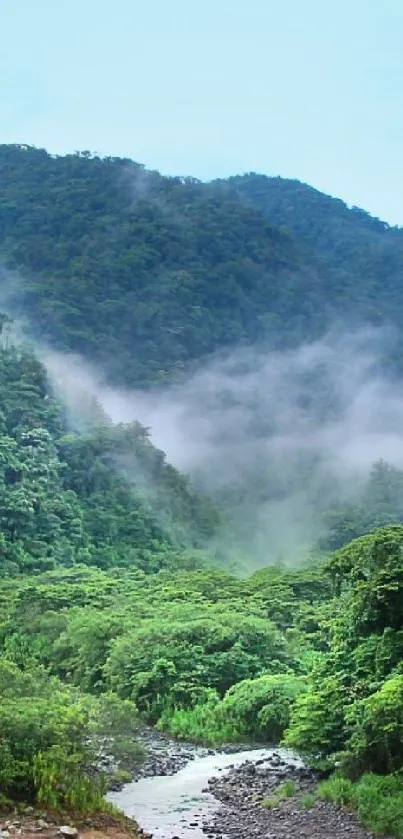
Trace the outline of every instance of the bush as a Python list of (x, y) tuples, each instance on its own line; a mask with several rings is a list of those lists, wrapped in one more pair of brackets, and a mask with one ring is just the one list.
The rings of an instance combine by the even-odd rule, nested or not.
[(358, 782), (354, 783), (341, 775), (337, 774), (320, 785), (318, 791), (318, 796), (340, 805), (352, 807), (357, 810), (360, 822), (366, 828), (378, 834), (390, 834), (401, 839), (403, 835), (403, 781), (398, 775), (383, 776), (367, 773), (362, 776)]
[(84, 695), (60, 683), (58, 679), (51, 677), (40, 667), (23, 672), (13, 663), (0, 658), (0, 787), (3, 795), (11, 799), (36, 801), (46, 806), (88, 812), (103, 807), (103, 776), (97, 768), (100, 756), (107, 746), (113, 758), (124, 764), (140, 758), (140, 750), (130, 737), (136, 717), (134, 705), (109, 695), (97, 699)]
[(66, 753), (65, 749), (59, 746), (55, 746), (44, 752), (40, 752), (35, 755), (33, 763), (33, 774), (36, 791), (37, 804), (57, 810), (71, 810), (85, 814), (106, 810), (106, 803), (103, 798), (106, 787), (103, 776), (98, 775), (90, 777), (88, 770), (85, 752)]
[(246, 736), (269, 742), (278, 742), (289, 722), (291, 707), (299, 695), (305, 688), (305, 683), (302, 678), (291, 675), (267, 675), (254, 679), (243, 680), (229, 690), (215, 710), (215, 719), (223, 724), (231, 725), (236, 736)]
[(210, 689), (216, 691), (221, 697), (233, 685), (249, 677), (254, 677), (263, 672), (280, 673), (291, 662), (284, 639), (268, 620), (252, 616), (240, 616), (229, 610), (213, 616), (207, 610), (202, 618), (180, 620), (154, 619), (113, 642), (110, 655), (104, 669), (108, 684), (120, 697), (133, 699), (139, 709), (150, 722), (157, 722), (165, 710), (171, 711), (175, 708), (189, 709), (194, 708), (201, 690)]
[(372, 771), (383, 773), (392, 773), (403, 768), (403, 675), (385, 680), (381, 688), (366, 699), (355, 702), (346, 713), (346, 719), (352, 728), (352, 732), (349, 743), (352, 758), (359, 764)]
[(289, 722), (291, 707), (296, 698), (306, 686), (302, 678), (290, 675), (268, 675), (253, 679), (245, 679), (229, 689), (221, 701), (215, 691), (207, 691), (202, 699), (197, 702), (192, 709), (176, 709), (172, 711), (167, 710), (161, 717), (160, 726), (168, 729), (177, 736), (187, 737), (213, 744), (225, 742), (236, 742), (245, 738), (269, 742), (278, 742)]

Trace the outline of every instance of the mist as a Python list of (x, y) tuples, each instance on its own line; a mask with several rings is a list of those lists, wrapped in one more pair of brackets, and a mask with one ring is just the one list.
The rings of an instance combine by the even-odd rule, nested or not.
[(382, 360), (388, 337), (383, 330), (364, 329), (353, 334), (331, 333), (320, 341), (282, 352), (269, 352), (258, 348), (237, 351), (215, 358), (176, 385), (152, 392), (127, 391), (109, 386), (103, 374), (78, 357), (68, 356), (41, 348), (39, 353), (57, 390), (62, 394), (70, 409), (72, 422), (77, 422), (84, 408), (96, 402), (114, 423), (138, 421), (149, 429), (152, 442), (166, 453), (168, 461), (189, 475), (195, 487), (210, 494), (225, 511), (227, 521), (218, 550), (241, 556), (251, 568), (281, 560), (294, 565), (306, 556), (323, 529), (323, 511), (335, 504), (359, 499), (373, 463), (381, 459), (403, 468), (403, 389), (384, 374)]

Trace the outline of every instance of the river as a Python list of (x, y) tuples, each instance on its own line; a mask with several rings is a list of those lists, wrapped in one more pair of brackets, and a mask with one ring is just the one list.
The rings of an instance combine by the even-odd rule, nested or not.
[(126, 785), (120, 791), (108, 793), (108, 800), (115, 805), (128, 816), (135, 818), (140, 827), (146, 832), (152, 833), (155, 839), (170, 839), (175, 836), (184, 839), (206, 839), (206, 832), (202, 828), (222, 805), (214, 797), (206, 788), (209, 779), (213, 776), (249, 761), (256, 763), (262, 763), (273, 759), (273, 755), (278, 755), (289, 764), (293, 766), (302, 765), (288, 750), (266, 748), (241, 751), (234, 753), (220, 753), (201, 756), (197, 755), (183, 768), (173, 775), (148, 777)]

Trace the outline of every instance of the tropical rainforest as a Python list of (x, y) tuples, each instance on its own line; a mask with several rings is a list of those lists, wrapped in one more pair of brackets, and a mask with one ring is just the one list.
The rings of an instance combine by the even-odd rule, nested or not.
[[(319, 511), (325, 525), (320, 539), (291, 563), (286, 556), (274, 561), (267, 545), (267, 562), (248, 569), (248, 544), (243, 542), (242, 574), (228, 552), (216, 548), (231, 529), (226, 501), (178, 470), (152, 442), (152, 432), (139, 422), (115, 423), (96, 400), (73, 415), (35, 350), (38, 340), (64, 354), (77, 353), (103, 370), (109, 382), (148, 392), (175, 385), (183, 375), (202, 367), (213, 353), (257, 345), (281, 353), (322, 337), (335, 321), (392, 326), (398, 336), (384, 363), (399, 382), (399, 314), (402, 304), (403, 232), (300, 183), (253, 174), (205, 184), (190, 178), (165, 178), (130, 161), (79, 153), (58, 157), (27, 146), (1, 146), (0, 151), (0, 242), (2, 303), (0, 365), (0, 802), (25, 801), (84, 812), (101, 808), (106, 784), (130, 771), (143, 755), (135, 737), (140, 723), (152, 724), (174, 735), (213, 744), (237, 740), (286, 743), (326, 774), (337, 768), (336, 781), (350, 783), (368, 775), (394, 780), (384, 829), (403, 836), (403, 474), (398, 463), (374, 459), (360, 497)], [(249, 474), (244, 490), (254, 500), (256, 474)], [(269, 482), (275, 485), (282, 477), (272, 469)], [(22, 323), (24, 335), (13, 333), (14, 322)]]

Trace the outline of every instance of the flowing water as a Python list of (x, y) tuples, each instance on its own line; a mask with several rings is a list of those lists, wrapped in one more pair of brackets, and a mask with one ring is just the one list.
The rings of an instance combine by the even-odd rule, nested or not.
[(302, 765), (288, 750), (276, 749), (254, 749), (230, 754), (220, 754), (197, 756), (173, 776), (156, 776), (142, 779), (126, 785), (118, 792), (108, 793), (108, 800), (115, 805), (128, 816), (135, 818), (139, 825), (144, 831), (152, 833), (155, 839), (170, 839), (175, 836), (184, 839), (206, 839), (206, 834), (202, 830), (202, 824), (208, 820), (221, 805), (205, 788), (210, 777), (227, 769), (240, 765), (248, 760), (253, 762), (269, 760), (277, 753), (291, 765)]

